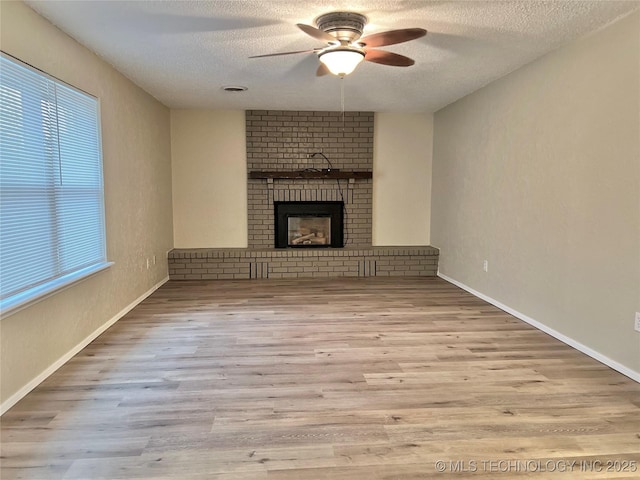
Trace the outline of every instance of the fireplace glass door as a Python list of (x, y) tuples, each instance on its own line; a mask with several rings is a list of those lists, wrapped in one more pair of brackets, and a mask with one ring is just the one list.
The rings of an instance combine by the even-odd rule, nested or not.
[(317, 245), (331, 245), (331, 216), (288, 216), (288, 246)]

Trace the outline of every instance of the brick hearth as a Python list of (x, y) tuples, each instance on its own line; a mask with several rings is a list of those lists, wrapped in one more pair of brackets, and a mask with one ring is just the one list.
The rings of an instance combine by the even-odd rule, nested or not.
[(371, 247), (367, 249), (269, 249), (265, 250), (245, 249), (175, 249), (169, 253), (169, 271), (171, 279), (182, 280), (208, 279), (289, 278), (350, 276), (355, 277), (384, 276), (436, 276), (439, 252), (435, 247)]

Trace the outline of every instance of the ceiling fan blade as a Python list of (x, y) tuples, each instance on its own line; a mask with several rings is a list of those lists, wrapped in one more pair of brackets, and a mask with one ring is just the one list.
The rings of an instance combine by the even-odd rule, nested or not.
[(339, 43), (339, 42), (336, 38), (325, 32), (309, 25), (303, 24), (297, 24), (297, 27), (301, 29), (304, 32), (312, 37), (326, 42)]
[(365, 52), (365, 56), (364, 60), (384, 65), (405, 67), (414, 65), (415, 61), (408, 57), (390, 52), (379, 50), (367, 49)]
[(319, 47), (318, 49), (306, 50), (297, 51), (285, 52), (269, 54), (251, 56), (247, 58), (259, 58), (277, 56), (296, 54), (305, 53), (310, 53), (315, 52), (321, 50)]
[(419, 38), (424, 36), (428, 33), (425, 29), (419, 28), (408, 28), (404, 29), (392, 30), (368, 35), (359, 39), (357, 43), (365, 45), (367, 47), (375, 47), (386, 46), (401, 43)]
[(316, 72), (316, 76), (321, 77), (319, 76), (324, 76), (330, 73), (330, 72), (324, 63), (320, 63)]

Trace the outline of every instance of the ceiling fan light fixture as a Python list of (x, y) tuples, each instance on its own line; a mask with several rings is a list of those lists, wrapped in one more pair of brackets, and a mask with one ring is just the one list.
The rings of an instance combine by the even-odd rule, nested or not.
[(358, 64), (362, 62), (365, 56), (364, 52), (355, 48), (344, 47), (327, 50), (318, 54), (320, 62), (324, 64), (332, 74), (339, 76), (344, 76), (353, 72), (358, 65)]

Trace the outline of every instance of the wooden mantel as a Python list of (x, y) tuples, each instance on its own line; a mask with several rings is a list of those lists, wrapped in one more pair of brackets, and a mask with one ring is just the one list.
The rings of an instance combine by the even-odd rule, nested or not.
[(360, 180), (372, 178), (372, 172), (368, 171), (355, 171), (333, 170), (324, 169), (326, 170), (316, 170), (278, 171), (253, 171), (249, 172), (249, 178), (252, 179), (336, 179), (351, 179)]

